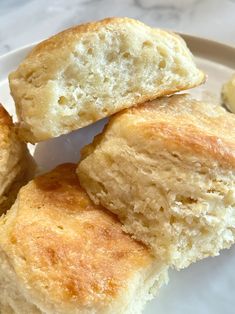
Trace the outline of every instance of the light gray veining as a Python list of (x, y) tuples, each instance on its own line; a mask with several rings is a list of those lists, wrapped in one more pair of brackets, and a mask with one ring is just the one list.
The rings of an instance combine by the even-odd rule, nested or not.
[(146, 23), (157, 27), (161, 27), (212, 39), (235, 45), (235, 0), (0, 0), (0, 55), (24, 45), (41, 40), (61, 30), (70, 26), (91, 20), (95, 20), (110, 16), (127, 16), (139, 19)]

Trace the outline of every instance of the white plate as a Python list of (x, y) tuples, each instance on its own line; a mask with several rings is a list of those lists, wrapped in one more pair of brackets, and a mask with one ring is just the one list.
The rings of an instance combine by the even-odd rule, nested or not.
[[(159, 296), (148, 305), (144, 313), (147, 314), (231, 314), (235, 313), (235, 273), (234, 269), (235, 261), (235, 246), (232, 249), (223, 251), (219, 257), (206, 259), (195, 264), (186, 269), (179, 272), (171, 271), (169, 284), (161, 289)], [(235, 48), (204, 39), (194, 37), (187, 35), (183, 35), (188, 44), (196, 57), (196, 61), (199, 67), (207, 73), (208, 77), (207, 83), (201, 87), (195, 89), (189, 92), (199, 98), (203, 98), (207, 100), (219, 102), (221, 86), (230, 76), (234, 72), (235, 66)], [(79, 154), (81, 147), (92, 140), (93, 136), (99, 132), (103, 127), (105, 119), (83, 129), (61, 137), (44, 142), (30, 148), (42, 172), (52, 168), (56, 165), (67, 161), (76, 162), (79, 160)], [(0, 101), (15, 118), (13, 102), (9, 94), (7, 77), (10, 72), (15, 69), (24, 56), (29, 52), (33, 45), (30, 45), (0, 57)]]

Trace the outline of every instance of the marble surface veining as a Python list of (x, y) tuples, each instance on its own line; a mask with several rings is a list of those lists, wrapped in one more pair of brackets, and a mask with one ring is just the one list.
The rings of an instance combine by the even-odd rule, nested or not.
[(139, 19), (144, 22), (152, 26), (160, 27), (204, 37), (235, 45), (235, 0), (0, 0), (0, 54), (4, 54), (19, 47), (41, 40), (72, 25), (87, 21), (100, 19), (109, 16), (127, 16)]

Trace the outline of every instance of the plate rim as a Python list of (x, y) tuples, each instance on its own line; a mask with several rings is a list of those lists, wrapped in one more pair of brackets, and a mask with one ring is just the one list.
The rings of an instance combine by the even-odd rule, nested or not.
[(178, 33), (186, 42), (189, 48), (195, 56), (202, 57), (215, 62), (226, 66), (231, 68), (235, 70), (235, 57), (234, 59), (235, 51), (235, 45), (230, 45), (222, 43), (223, 42), (213, 40), (198, 36), (196, 36), (184, 33)]

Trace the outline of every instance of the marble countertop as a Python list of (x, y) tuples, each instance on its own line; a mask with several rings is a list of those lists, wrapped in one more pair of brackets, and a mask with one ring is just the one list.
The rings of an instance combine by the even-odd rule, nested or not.
[(68, 27), (82, 22), (99, 19), (110, 16), (127, 16), (136, 18), (152, 26), (160, 27), (208, 38), (230, 44), (235, 45), (235, 0), (39, 0), (0, 0), (0, 54), (4, 54), (19, 47), (41, 40)]

